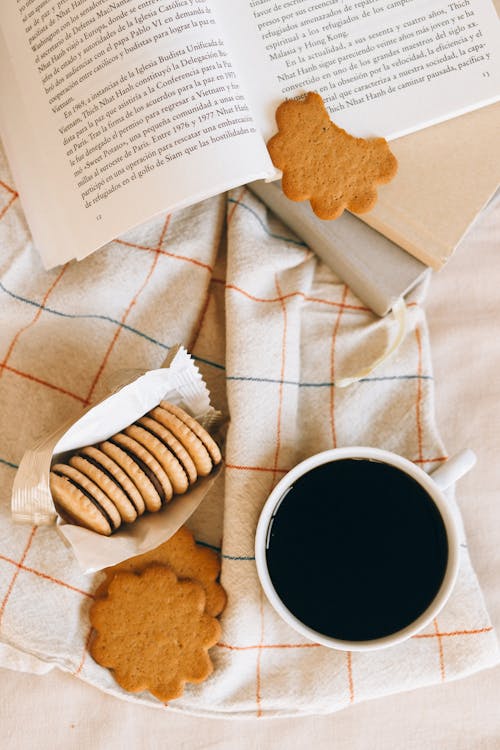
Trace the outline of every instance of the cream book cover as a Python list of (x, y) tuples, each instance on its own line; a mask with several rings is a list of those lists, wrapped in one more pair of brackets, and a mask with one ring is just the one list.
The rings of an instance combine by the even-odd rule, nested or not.
[[(399, 160), (399, 177), (379, 192), (379, 201), (373, 210), (360, 218), (426, 264), (438, 271), (446, 263), (480, 211), (492, 197), (500, 185), (500, 103), (496, 103), (391, 142), (391, 147)], [(496, 11), (500, 16), (500, 0), (493, 0)]]
[(391, 142), (391, 148), (399, 160), (399, 171), (395, 180), (379, 191), (379, 200), (372, 211), (359, 217), (427, 265), (438, 270), (446, 263), (480, 211), (495, 193), (500, 183), (500, 104), (498, 103)]

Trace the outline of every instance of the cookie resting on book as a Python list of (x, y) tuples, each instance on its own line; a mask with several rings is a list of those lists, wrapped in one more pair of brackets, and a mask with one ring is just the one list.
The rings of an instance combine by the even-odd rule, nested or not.
[(303, 100), (287, 100), (280, 105), (276, 112), (278, 131), (267, 144), (273, 164), (283, 172), (282, 183), (283, 191), (288, 198), (295, 201), (309, 200), (314, 213), (321, 219), (336, 219), (347, 209), (355, 213), (365, 213), (375, 206), (377, 198), (376, 185), (388, 183), (397, 173), (397, 161), (384, 138), (363, 139), (352, 136), (331, 121), (320, 94), (309, 92)]

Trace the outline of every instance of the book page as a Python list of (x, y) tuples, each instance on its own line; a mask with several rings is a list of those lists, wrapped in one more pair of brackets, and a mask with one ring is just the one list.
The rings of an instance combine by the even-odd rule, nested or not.
[(206, 0), (116, 0), (109, 2), (87, 0), (2, 0), (0, 15), (2, 42), (0, 53), (0, 96), (2, 100), (2, 134), (19, 191), (37, 245), (47, 266), (90, 253), (115, 236), (161, 211), (180, 207), (274, 171), (251, 114), (234, 67), (209, 4)]
[(253, 111), (266, 139), (276, 131), (274, 112), (279, 102), (313, 89), (321, 94), (334, 122), (359, 137), (380, 136), (392, 139), (500, 99), (500, 24), (490, 0), (328, 0), (247, 0), (237, 3), (226, 0), (211, 0), (218, 17), (232, 40), (238, 66), (248, 72), (245, 81)]

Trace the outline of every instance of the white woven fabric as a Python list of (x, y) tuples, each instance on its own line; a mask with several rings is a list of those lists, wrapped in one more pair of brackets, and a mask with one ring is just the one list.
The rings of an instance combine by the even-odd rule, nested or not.
[[(47, 664), (63, 669), (116, 696), (173, 710), (209, 715), (264, 716), (331, 712), (358, 701), (463, 676), (498, 662), (497, 643), (462, 536), (459, 580), (448, 604), (427, 630), (403, 644), (381, 652), (362, 654), (339, 653), (304, 641), (275, 615), (260, 591), (253, 558), (253, 539), (259, 511), (274, 484), (288, 468), (308, 455), (330, 447), (354, 444), (376, 445), (403, 454), (430, 472), (447, 457), (435, 427), (431, 363), (421, 287), (412, 296), (409, 307), (409, 330), (398, 352), (367, 378), (345, 389), (335, 388), (334, 381), (349, 376), (380, 355), (395, 332), (393, 320), (375, 318), (350, 291), (248, 193), (239, 189), (168, 217), (158, 217), (80, 263), (45, 272), (32, 245), (6, 165), (0, 163), (0, 430), (0, 665), (42, 672)], [(101, 575), (83, 576), (55, 529), (14, 526), (10, 519), (10, 493), (15, 469), (26, 447), (106, 391), (106, 382), (117, 370), (160, 366), (170, 345), (183, 342), (193, 353), (211, 391), (214, 404), (230, 413), (225, 472), (189, 523), (201, 543), (222, 549), (222, 582), (228, 593), (228, 606), (222, 618), (222, 640), (212, 651), (215, 671), (201, 686), (191, 686), (167, 708), (146, 694), (127, 695), (116, 686), (110, 673), (96, 665), (86, 651), (89, 637), (88, 609)]]

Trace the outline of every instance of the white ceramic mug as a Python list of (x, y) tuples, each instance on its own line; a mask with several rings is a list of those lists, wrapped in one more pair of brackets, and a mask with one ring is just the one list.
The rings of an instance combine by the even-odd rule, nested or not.
[[(298, 464), (281, 479), (271, 493), (262, 510), (256, 531), (255, 548), (256, 565), (261, 584), (269, 601), (279, 615), (293, 628), (308, 639), (331, 648), (353, 651), (367, 651), (391, 646), (407, 639), (425, 627), (439, 612), (449, 597), (457, 576), (459, 557), (459, 539), (455, 517), (443, 492), (473, 467), (477, 458), (472, 450), (464, 450), (448, 460), (430, 475), (410, 461), (394, 453), (370, 447), (347, 447), (328, 450), (310, 457)], [(363, 459), (376, 461), (392, 465), (418, 482), (432, 500), (437, 508), (445, 527), (448, 544), (448, 556), (444, 577), (437, 593), (428, 607), (419, 617), (401, 630), (372, 640), (358, 641), (342, 640), (317, 632), (300, 621), (286, 606), (277, 594), (269, 573), (266, 557), (269, 533), (272, 519), (285, 494), (299, 478), (319, 466), (342, 459)]]

